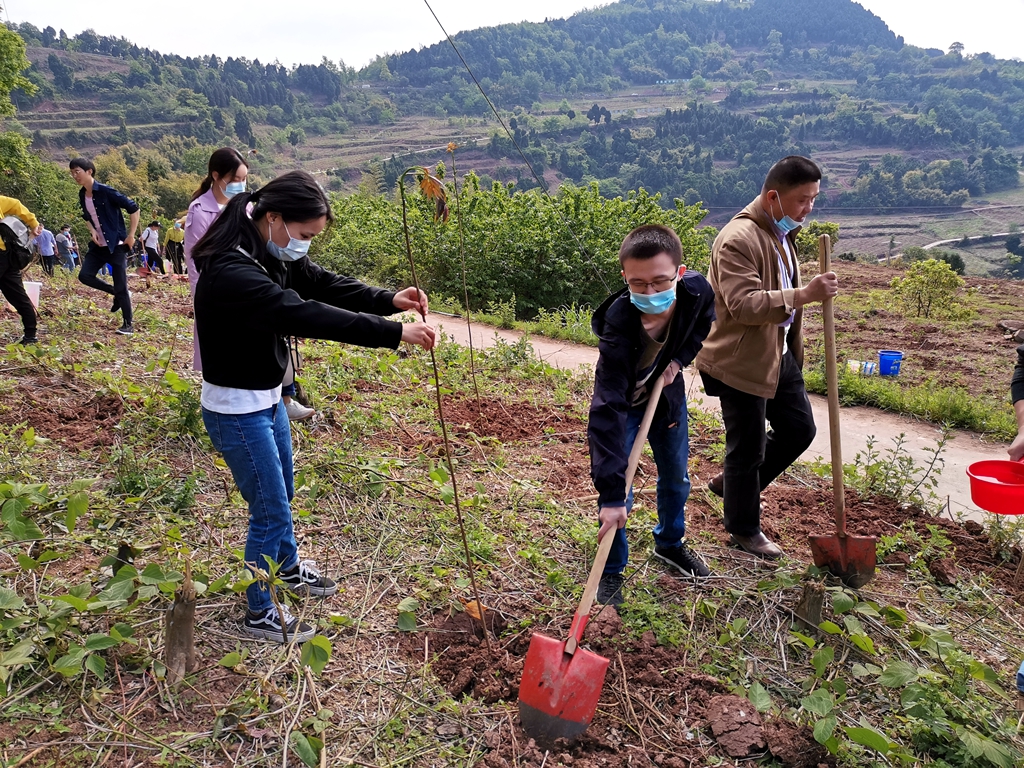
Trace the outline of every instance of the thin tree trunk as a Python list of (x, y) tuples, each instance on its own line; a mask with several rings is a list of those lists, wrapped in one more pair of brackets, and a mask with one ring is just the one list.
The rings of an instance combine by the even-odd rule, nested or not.
[(185, 579), (176, 591), (174, 601), (165, 616), (165, 664), (167, 668), (167, 681), (172, 685), (178, 685), (184, 678), (186, 674), (195, 668), (194, 626), (196, 605), (196, 593), (192, 579), (190, 563), (186, 563)]

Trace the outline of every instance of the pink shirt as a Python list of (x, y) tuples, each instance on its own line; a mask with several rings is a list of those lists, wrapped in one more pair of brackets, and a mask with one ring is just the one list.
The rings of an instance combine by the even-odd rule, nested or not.
[[(186, 216), (184, 233), (184, 254), (187, 267), (191, 292), (194, 297), (199, 275), (192, 258), (192, 250), (220, 214), (222, 209), (211, 189), (190, 203)], [(194, 330), (194, 342), (193, 371), (202, 372), (202, 364), (199, 343)]]
[(100, 247), (106, 247), (107, 243), (105, 239), (99, 222), (94, 203), (93, 197), (87, 193), (85, 196), (85, 207), (90, 216), (95, 233), (95, 240)]

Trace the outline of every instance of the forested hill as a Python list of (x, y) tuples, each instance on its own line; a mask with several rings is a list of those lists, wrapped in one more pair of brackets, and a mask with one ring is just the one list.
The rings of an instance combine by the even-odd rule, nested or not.
[[(785, 58), (794, 49), (824, 48), (835, 58), (872, 47), (889, 51), (899, 50), (904, 44), (879, 18), (851, 0), (760, 0), (742, 3), (672, 0), (624, 0), (601, 8), (579, 12), (569, 18), (536, 23), (509, 24), (461, 33), (454, 38), (478, 75), (498, 82), (504, 76), (539, 79), (543, 89), (595, 87), (608, 78), (618, 78), (637, 86), (663, 79), (685, 79), (697, 74), (712, 76), (727, 63), (726, 49), (763, 49), (773, 29), (782, 32), (774, 43)], [(418, 51), (411, 51), (385, 59), (392, 76), (419, 87), (439, 86), (465, 74), (462, 65), (446, 40)]]

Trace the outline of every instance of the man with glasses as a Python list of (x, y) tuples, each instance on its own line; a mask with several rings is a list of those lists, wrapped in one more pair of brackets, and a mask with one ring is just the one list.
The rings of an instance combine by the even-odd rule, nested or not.
[(688, 428), (685, 383), (680, 370), (693, 360), (714, 319), (714, 297), (706, 278), (682, 265), (682, 244), (674, 231), (659, 225), (646, 225), (633, 230), (620, 245), (619, 258), (626, 287), (607, 299), (595, 313), (591, 326), (600, 340), (588, 429), (592, 478), (599, 495), (599, 540), (608, 535), (616, 536), (597, 592), (597, 601), (618, 607), (623, 601), (621, 590), (628, 553), (625, 527), (633, 496), (624, 486), (628, 459), (654, 384), (661, 376), (665, 386), (647, 437), (658, 469), (657, 492), (658, 525), (654, 528), (654, 557), (683, 576), (706, 577), (711, 571), (701, 558), (688, 547), (685, 537), (685, 508), (690, 488), (688, 473)]
[[(803, 379), (802, 306), (838, 295), (838, 280), (833, 272), (817, 276), (803, 287), (797, 260), (796, 236), (819, 194), (821, 173), (817, 165), (806, 157), (788, 156), (770, 168), (760, 194), (722, 229), (713, 245), (709, 278), (715, 293), (716, 320), (695, 362), (708, 395), (720, 398), (727, 439), (724, 471), (711, 480), (707, 488), (724, 499), (724, 524), (736, 546), (763, 558), (779, 558), (784, 552), (761, 531), (760, 493), (808, 448), (817, 432)], [(765, 420), (771, 424), (771, 431), (766, 433)]]

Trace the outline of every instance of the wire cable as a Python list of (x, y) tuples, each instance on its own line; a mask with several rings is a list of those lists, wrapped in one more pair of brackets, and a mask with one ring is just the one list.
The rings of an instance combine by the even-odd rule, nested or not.
[(494, 115), (506, 133), (544, 195), (551, 201), (553, 209), (563, 225), (575, 241), (580, 251), (594, 271), (605, 290), (610, 291), (609, 286), (593, 258), (555, 203), (553, 196), (548, 192), (547, 185), (538, 174), (494, 105), (487, 94), (453, 39), (431, 6), (429, 0), (424, 0), (425, 4), (481, 94)]

